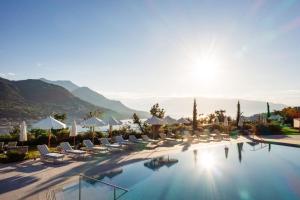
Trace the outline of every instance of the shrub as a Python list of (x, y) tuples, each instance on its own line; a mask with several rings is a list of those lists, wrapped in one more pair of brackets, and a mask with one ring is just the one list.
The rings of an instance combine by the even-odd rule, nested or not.
[(271, 124), (267, 125), (259, 124), (260, 125), (256, 125), (256, 134), (261, 135), (271, 135), (282, 134), (281, 127), (278, 125)]
[(7, 162), (15, 162), (24, 160), (26, 155), (27, 154), (23, 153), (13, 150), (9, 151), (6, 153), (7, 158)]

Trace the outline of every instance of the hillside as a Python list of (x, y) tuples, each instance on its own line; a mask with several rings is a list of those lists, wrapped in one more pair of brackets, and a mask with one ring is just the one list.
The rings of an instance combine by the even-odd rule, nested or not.
[(75, 96), (81, 99), (94, 105), (112, 110), (119, 113), (126, 118), (131, 118), (133, 114), (133, 113), (137, 113), (141, 118), (145, 118), (149, 117), (149, 113), (142, 111), (132, 109), (126, 106), (121, 102), (116, 100), (111, 100), (87, 87), (80, 87), (70, 81), (53, 81), (42, 78), (41, 80), (46, 82), (49, 83), (61, 86), (68, 90)]
[(48, 83), (60, 86), (66, 89), (70, 92), (71, 92), (76, 89), (80, 87), (78, 86), (72, 82), (67, 80), (63, 80), (51, 81), (44, 78), (41, 78), (40, 80), (45, 82)]
[(70, 121), (74, 118), (81, 118), (91, 111), (99, 110), (104, 113), (104, 117), (110, 116), (112, 115), (118, 118), (125, 117), (116, 112), (111, 110), (93, 105), (78, 98), (73, 95), (67, 90), (62, 87), (44, 82), (40, 80), (31, 80), (33, 79), (18, 81), (11, 81), (1, 78), (0, 79), (0, 118), (25, 119), (38, 119), (44, 117), (53, 113), (53, 112), (60, 113), (66, 113)]
[(129, 116), (127, 117), (130, 118), (132, 117), (133, 113), (136, 113), (142, 118), (150, 117), (148, 116), (150, 115), (146, 112), (134, 110), (127, 107), (119, 101), (113, 100), (108, 99), (102, 95), (86, 87), (80, 87), (72, 92), (73, 95), (83, 100), (93, 104), (99, 106), (113, 110), (123, 115)]

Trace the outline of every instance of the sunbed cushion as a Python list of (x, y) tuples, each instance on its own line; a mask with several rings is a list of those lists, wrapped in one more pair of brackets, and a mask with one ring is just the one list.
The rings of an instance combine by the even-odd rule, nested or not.
[(65, 152), (76, 154), (85, 154), (85, 151), (79, 150), (68, 150)]
[(43, 156), (54, 158), (61, 158), (65, 156), (63, 154), (55, 153), (49, 153)]

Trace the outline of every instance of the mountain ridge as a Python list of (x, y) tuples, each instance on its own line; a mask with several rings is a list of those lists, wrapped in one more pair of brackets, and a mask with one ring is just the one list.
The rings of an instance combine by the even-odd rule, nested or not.
[(63, 87), (51, 84), (35, 79), (31, 79), (16, 81), (11, 81), (0, 77), (0, 118), (8, 118), (17, 119), (15, 118), (36, 120), (54, 113), (66, 113), (68, 120), (72, 120), (75, 118), (82, 118), (88, 114), (89, 112), (97, 110), (103, 113), (103, 118), (107, 118), (109, 116), (113, 116), (117, 118), (122, 118), (122, 115), (114, 111), (93, 105), (76, 97)]
[[(224, 109), (226, 110), (226, 114), (235, 117), (236, 113), (238, 99), (241, 104), (241, 110), (245, 116), (250, 116), (254, 114), (266, 112), (267, 110), (267, 102), (261, 101), (251, 100), (232, 98), (218, 98), (204, 97), (198, 96), (196, 97), (159, 97), (151, 98), (129, 99), (123, 98), (122, 100), (126, 105), (130, 106), (135, 105), (137, 109), (144, 109), (149, 108), (155, 103), (159, 103), (161, 107), (166, 110), (166, 115), (170, 115), (177, 118), (182, 117), (192, 117), (193, 99), (196, 98), (197, 104), (198, 114), (205, 114), (213, 113), (215, 110)], [(269, 102), (270, 104), (271, 110), (280, 110), (288, 105)]]
[[(70, 85), (72, 85), (75, 89), (71, 91), (70, 92), (75, 96), (81, 99), (94, 105), (112, 110), (121, 114), (127, 117), (127, 118), (131, 118), (133, 114), (133, 113), (137, 113), (141, 118), (146, 118), (150, 116), (147, 112), (138, 110), (132, 109), (124, 105), (121, 101), (117, 100), (113, 100), (108, 98), (101, 94), (85, 86), (81, 87), (78, 86), (71, 81), (66, 80), (64, 81), (53, 81), (42, 78), (39, 80), (45, 81), (52, 84), (62, 86), (60, 87), (65, 87), (66, 89), (70, 89)], [(76, 88), (74, 87), (77, 86)]]

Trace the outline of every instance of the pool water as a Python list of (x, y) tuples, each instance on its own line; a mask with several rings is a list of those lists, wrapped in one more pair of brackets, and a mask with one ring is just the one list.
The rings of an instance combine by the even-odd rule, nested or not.
[[(106, 174), (95, 174), (95, 176), (101, 177), (103, 181), (116, 184), (129, 189), (129, 192), (117, 197), (116, 199), (125, 200), (157, 200), (170, 199), (174, 200), (193, 199), (226, 199), (230, 200), (237, 199), (246, 200), (273, 199), (300, 199), (300, 149), (298, 148), (267, 144), (245, 143), (237, 143), (239, 144), (221, 145), (189, 150), (150, 160), (143, 161), (128, 165)], [(112, 189), (100, 183), (92, 183), (88, 181), (83, 181), (82, 188), (82, 199), (114, 199), (112, 193)], [(64, 199), (78, 199), (78, 185), (68, 187), (64, 191)], [(121, 190), (116, 193), (121, 194)]]

